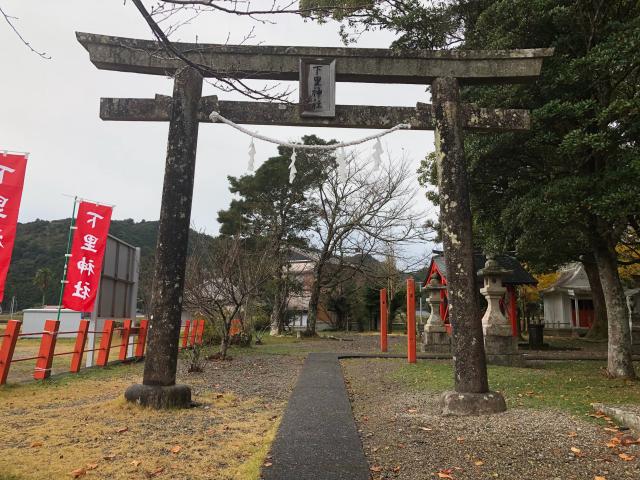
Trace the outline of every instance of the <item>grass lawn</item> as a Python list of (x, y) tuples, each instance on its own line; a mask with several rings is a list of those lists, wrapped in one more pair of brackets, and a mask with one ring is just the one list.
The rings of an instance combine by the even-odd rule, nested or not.
[(183, 410), (157, 411), (127, 403), (123, 397), (124, 388), (141, 379), (142, 363), (84, 370), (78, 375), (63, 375), (44, 382), (15, 384), (0, 387), (0, 415), (3, 427), (0, 431), (0, 480), (72, 478), (74, 470), (83, 478), (143, 479), (152, 478), (170, 478), (191, 479), (200, 478), (249, 480), (258, 478), (259, 470), (275, 434), (283, 405), (264, 404), (271, 400), (252, 396), (238, 396), (228, 391), (223, 392), (206, 376), (195, 374), (177, 379), (191, 385), (200, 407)]
[[(519, 368), (488, 366), (490, 389), (502, 392), (509, 406), (521, 406), (535, 408), (556, 408), (580, 415), (592, 413), (591, 403), (640, 404), (640, 381), (617, 380), (607, 379), (604, 374), (605, 363), (593, 361), (568, 361), (566, 362), (549, 362), (542, 368)], [(451, 363), (443, 361), (427, 361), (412, 365), (404, 364), (391, 374), (393, 378), (416, 390), (441, 391), (453, 389), (453, 372)], [(636, 369), (640, 372), (640, 365), (636, 363)]]

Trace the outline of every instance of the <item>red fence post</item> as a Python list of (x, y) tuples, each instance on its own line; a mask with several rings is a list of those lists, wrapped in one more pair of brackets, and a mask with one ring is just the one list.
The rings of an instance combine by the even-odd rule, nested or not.
[(59, 329), (60, 322), (56, 320), (45, 320), (44, 331), (42, 337), (39, 352), (33, 377), (37, 380), (44, 380), (50, 376), (57, 337), (57, 333)]
[(381, 352), (386, 353), (388, 349), (387, 338), (387, 314), (388, 316), (387, 307), (387, 292), (386, 288), (380, 289), (380, 344)]
[(3, 340), (0, 349), (0, 385), (5, 384), (8, 375), (11, 362), (20, 330), (21, 322), (17, 320), (9, 320), (6, 327)]
[(79, 326), (70, 367), (70, 372), (74, 373), (78, 373), (80, 369), (84, 351), (85, 349), (88, 331), (90, 322), (87, 320), (81, 320)]
[(197, 320), (193, 320), (192, 323), (190, 335), (190, 345), (192, 348), (195, 344), (198, 324), (197, 326)]
[(416, 363), (416, 331), (415, 308), (415, 282), (412, 277), (407, 279), (407, 338), (408, 344), (407, 355), (408, 363)]
[(203, 341), (203, 337), (205, 324), (205, 321), (206, 320), (202, 319), (198, 321), (198, 327), (197, 331), (196, 342), (198, 345), (202, 345)]
[(191, 322), (190, 320), (186, 320), (185, 325), (184, 331), (184, 335), (182, 339), (182, 347), (183, 349), (187, 348), (189, 337), (190, 324)]
[(140, 323), (135, 354), (136, 358), (142, 358), (144, 355), (146, 339), (148, 326), (148, 320), (142, 319)]
[(103, 332), (100, 344), (98, 356), (96, 364), (98, 366), (104, 366), (107, 364), (111, 346), (113, 333), (114, 329), (114, 320), (105, 320)]
[(127, 356), (128, 345), (130, 336), (131, 328), (132, 321), (129, 319), (125, 319), (123, 323), (123, 329), (121, 330), (122, 334), (122, 342), (120, 347), (119, 356), (119, 360), (122, 361), (126, 360)]

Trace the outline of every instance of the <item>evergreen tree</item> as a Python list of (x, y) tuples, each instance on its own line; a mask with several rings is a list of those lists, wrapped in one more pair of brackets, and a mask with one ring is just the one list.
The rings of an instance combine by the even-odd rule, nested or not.
[(396, 32), (398, 37), (391, 47), (401, 50), (423, 48), (501, 49), (555, 47), (555, 56), (545, 61), (541, 78), (529, 85), (465, 88), (464, 99), (486, 106), (533, 109), (533, 128), (527, 133), (468, 135), (466, 147), (469, 163), (474, 224), (479, 243), (486, 249), (514, 250), (530, 264), (544, 270), (581, 257), (592, 269), (590, 277), (597, 292), (600, 280), (607, 315), (609, 343), (608, 370), (613, 377), (634, 377), (627, 309), (617, 268), (616, 247), (624, 234), (638, 238), (640, 207), (640, 156), (638, 150), (640, 122), (640, 4), (635, 0), (457, 0), (434, 2), (407, 0), (399, 2), (373, 2), (361, 8), (355, 1), (341, 2), (354, 9), (342, 11), (345, 39), (350, 30), (381, 28)]
[[(224, 235), (239, 235), (245, 237), (262, 238), (272, 251), (274, 271), (273, 275), (274, 279), (270, 286), (272, 302), (271, 325), (271, 334), (281, 333), (284, 325), (288, 295), (291, 285), (287, 272), (288, 258), (293, 247), (305, 247), (307, 242), (304, 234), (313, 224), (313, 205), (308, 194), (309, 190), (324, 180), (324, 166), (333, 159), (325, 152), (300, 149), (296, 151), (296, 163), (297, 175), (293, 182), (289, 182), (289, 165), (291, 161), (292, 149), (284, 147), (278, 147), (279, 155), (268, 159), (252, 174), (235, 177), (229, 176), (230, 192), (239, 196), (232, 201), (229, 209), (218, 212), (218, 220), (221, 225), (220, 232)], [(321, 144), (327, 143), (315, 136), (307, 136), (302, 138), (305, 144)]]

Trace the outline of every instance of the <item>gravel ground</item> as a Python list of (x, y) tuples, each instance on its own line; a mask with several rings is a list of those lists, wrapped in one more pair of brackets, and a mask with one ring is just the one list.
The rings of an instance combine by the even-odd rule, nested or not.
[[(555, 410), (544, 411), (513, 407), (501, 415), (478, 417), (443, 417), (439, 415), (437, 405), (438, 395), (430, 392), (414, 393), (388, 376), (400, 364), (393, 360), (344, 360), (342, 364), (350, 394), (353, 410), (374, 479), (396, 479), (415, 480), (439, 478), (462, 480), (503, 478), (508, 479), (581, 479), (594, 480), (597, 476), (606, 479), (640, 479), (640, 445), (606, 447), (616, 433), (605, 430), (605, 426)], [(629, 454), (628, 461), (623, 460), (618, 454)]]
[[(288, 353), (294, 355), (298, 354), (305, 355), (309, 352), (362, 353), (380, 353), (379, 334), (362, 334), (342, 332), (320, 332), (318, 338), (307, 338), (297, 341), (280, 345), (282, 348), (286, 348)], [(388, 338), (388, 353), (401, 353), (406, 352), (407, 343), (407, 339), (405, 335), (390, 335)], [(278, 345), (265, 345), (263, 348), (278, 347)], [(263, 347), (254, 345), (252, 348), (256, 351)]]
[(212, 391), (230, 392), (240, 398), (249, 397), (259, 397), (266, 402), (286, 402), (296, 381), (304, 359), (299, 357), (291, 356), (257, 355), (239, 355), (234, 357), (229, 361), (207, 361), (202, 373), (190, 373), (186, 371), (187, 366), (181, 361), (178, 366), (178, 382), (183, 381), (192, 386), (192, 392), (196, 402), (198, 394)]
[[(380, 354), (379, 341), (379, 335), (375, 333), (367, 334), (360, 334), (353, 332), (319, 332), (320, 337), (313, 339), (305, 339), (301, 341), (285, 344), (289, 354), (304, 354), (311, 352), (361, 353)], [(590, 342), (585, 340), (560, 337), (554, 337), (547, 340), (552, 344), (552, 348), (541, 350), (529, 350), (525, 348), (519, 349), (525, 358), (534, 361), (538, 359), (549, 360), (569, 360), (592, 359), (607, 360), (607, 342)], [(407, 340), (404, 334), (388, 336), (388, 353), (393, 354), (405, 354), (407, 349)], [(419, 338), (417, 347), (418, 355), (423, 355), (420, 351), (421, 342)], [(640, 359), (640, 355), (635, 355), (636, 359)], [(254, 346), (255, 350), (262, 347)]]

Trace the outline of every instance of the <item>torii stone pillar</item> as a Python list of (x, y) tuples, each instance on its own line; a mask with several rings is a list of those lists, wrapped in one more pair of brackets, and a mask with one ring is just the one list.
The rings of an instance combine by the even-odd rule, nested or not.
[(478, 271), (478, 275), (483, 277), (484, 286), (480, 291), (485, 297), (487, 301), (487, 308), (482, 319), (485, 350), (488, 363), (506, 366), (524, 366), (524, 360), (517, 350), (517, 338), (513, 336), (511, 323), (502, 312), (500, 308), (500, 302), (507, 290), (503, 285), (502, 279), (513, 271), (501, 268), (493, 257), (488, 256), (484, 268)]
[(432, 353), (451, 353), (451, 341), (445, 327), (444, 322), (440, 315), (441, 293), (446, 287), (441, 284), (439, 275), (436, 273), (431, 278), (429, 283), (425, 289), (428, 293), (428, 302), (431, 310), (430, 315), (424, 328), (422, 351)]
[(170, 118), (164, 181), (156, 253), (156, 258), (152, 297), (153, 314), (149, 324), (147, 353), (142, 384), (134, 384), (125, 391), (126, 400), (155, 408), (182, 407), (191, 404), (191, 391), (187, 385), (175, 385), (179, 338), (181, 323), (183, 293), (194, 179), (198, 131), (198, 110), (203, 82), (202, 77), (194, 68), (186, 67), (176, 72)]
[(442, 414), (463, 415), (495, 413), (506, 410), (506, 402), (501, 394), (489, 391), (482, 331), (473, 258), (472, 219), (470, 205), (467, 167), (465, 159), (458, 79), (449, 77), (435, 79), (432, 85), (432, 102), (434, 106), (436, 121), (436, 131), (435, 135), (440, 203), (440, 220), (447, 274), (449, 317), (452, 328), (452, 350), (454, 361), (454, 391), (444, 392), (441, 398)]

